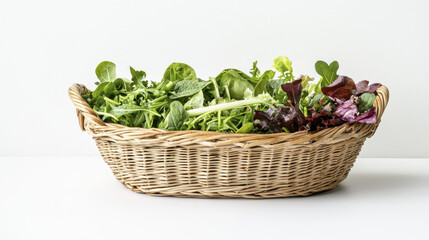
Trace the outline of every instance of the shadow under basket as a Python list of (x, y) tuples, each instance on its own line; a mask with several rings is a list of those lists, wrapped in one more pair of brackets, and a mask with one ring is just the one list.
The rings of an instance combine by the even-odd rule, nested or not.
[(74, 84), (69, 88), (69, 95), (77, 109), (78, 120), (82, 130), (88, 132), (95, 140), (102, 157), (112, 170), (115, 177), (128, 188), (136, 192), (162, 196), (199, 197), (242, 198), (271, 198), (295, 196), (304, 196), (335, 188), (342, 181), (346, 178), (356, 159), (366, 139), (375, 133), (388, 102), (389, 92), (384, 85), (377, 90), (377, 96), (374, 104), (377, 114), (377, 122), (373, 124), (354, 123), (326, 129), (315, 133), (306, 132), (267, 134), (242, 134), (192, 130), (188, 131), (168, 131), (160, 129), (149, 129), (129, 127), (111, 123), (104, 123), (81, 96), (89, 90), (84, 85)]

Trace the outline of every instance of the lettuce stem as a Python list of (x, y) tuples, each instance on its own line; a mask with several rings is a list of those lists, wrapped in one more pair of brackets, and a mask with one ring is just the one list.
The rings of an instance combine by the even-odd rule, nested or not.
[(261, 94), (256, 97), (248, 99), (225, 103), (223, 103), (211, 106), (188, 110), (187, 112), (190, 118), (191, 117), (198, 116), (203, 114), (212, 112), (228, 110), (232, 109), (239, 108), (246, 106), (251, 106), (260, 104), (271, 105), (275, 102), (273, 100), (271, 97), (267, 98), (264, 94)]

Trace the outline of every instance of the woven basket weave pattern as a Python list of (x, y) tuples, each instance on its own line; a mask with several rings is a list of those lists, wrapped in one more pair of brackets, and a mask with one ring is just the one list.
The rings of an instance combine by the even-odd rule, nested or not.
[(388, 101), (388, 90), (383, 86), (379, 88), (375, 104), (377, 111), (377, 124), (363, 124), (359, 123), (326, 129), (315, 133), (299, 132), (291, 134), (286, 133), (272, 134), (235, 134), (204, 131), (167, 131), (159, 129), (132, 128), (110, 123), (104, 123), (82, 98), (80, 95), (88, 91), (83, 85), (75, 84), (69, 89), (69, 94), (77, 109), (77, 114), (81, 128), (93, 136), (104, 160), (111, 168), (116, 178), (127, 187), (136, 192), (158, 195), (198, 197), (223, 197), (266, 198), (294, 196), (303, 196), (334, 188), (346, 178), (366, 138), (374, 134)]

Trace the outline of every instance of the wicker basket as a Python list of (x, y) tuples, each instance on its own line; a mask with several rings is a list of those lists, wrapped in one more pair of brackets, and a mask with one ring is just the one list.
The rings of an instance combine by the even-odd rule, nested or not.
[(77, 109), (77, 115), (82, 130), (87, 132), (94, 138), (104, 160), (109, 165), (117, 179), (127, 187), (135, 192), (167, 196), (245, 198), (269, 198), (295, 196), (304, 196), (334, 188), (346, 178), (367, 137), (371, 137), (375, 133), (389, 98), (388, 88), (382, 86), (377, 90), (378, 94), (374, 104), (377, 112), (377, 124), (358, 123), (330, 128), (314, 133), (303, 132), (270, 134), (240, 134), (205, 131), (169, 131), (158, 129), (133, 128), (111, 123), (104, 123), (80, 95), (89, 91), (84, 85), (74, 84), (69, 88), (69, 95)]

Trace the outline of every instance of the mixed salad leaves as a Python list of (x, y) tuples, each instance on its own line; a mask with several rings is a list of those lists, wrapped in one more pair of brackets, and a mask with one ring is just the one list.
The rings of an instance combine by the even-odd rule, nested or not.
[(102, 119), (106, 122), (116, 123), (131, 127), (158, 128), (169, 130), (196, 130), (241, 133), (269, 133), (305, 131), (315, 131), (347, 123), (376, 123), (376, 113), (373, 105), (376, 95), (376, 89), (382, 85), (377, 83), (369, 85), (369, 81), (362, 81), (356, 84), (351, 78), (336, 74), (340, 64), (336, 61), (329, 64), (323, 61), (317, 61), (315, 65), (316, 71), (320, 76), (320, 80), (316, 82), (308, 76), (302, 75), (296, 79), (293, 74), (292, 62), (283, 55), (274, 60), (274, 70), (260, 71), (255, 60), (249, 74), (236, 69), (225, 69), (216, 76), (205, 80), (198, 78), (194, 69), (185, 63), (172, 63), (166, 70), (160, 82), (146, 80), (146, 73), (130, 67), (131, 79), (116, 77), (116, 64), (106, 61), (99, 64), (95, 70), (98, 80), (96, 90), (82, 96)]

